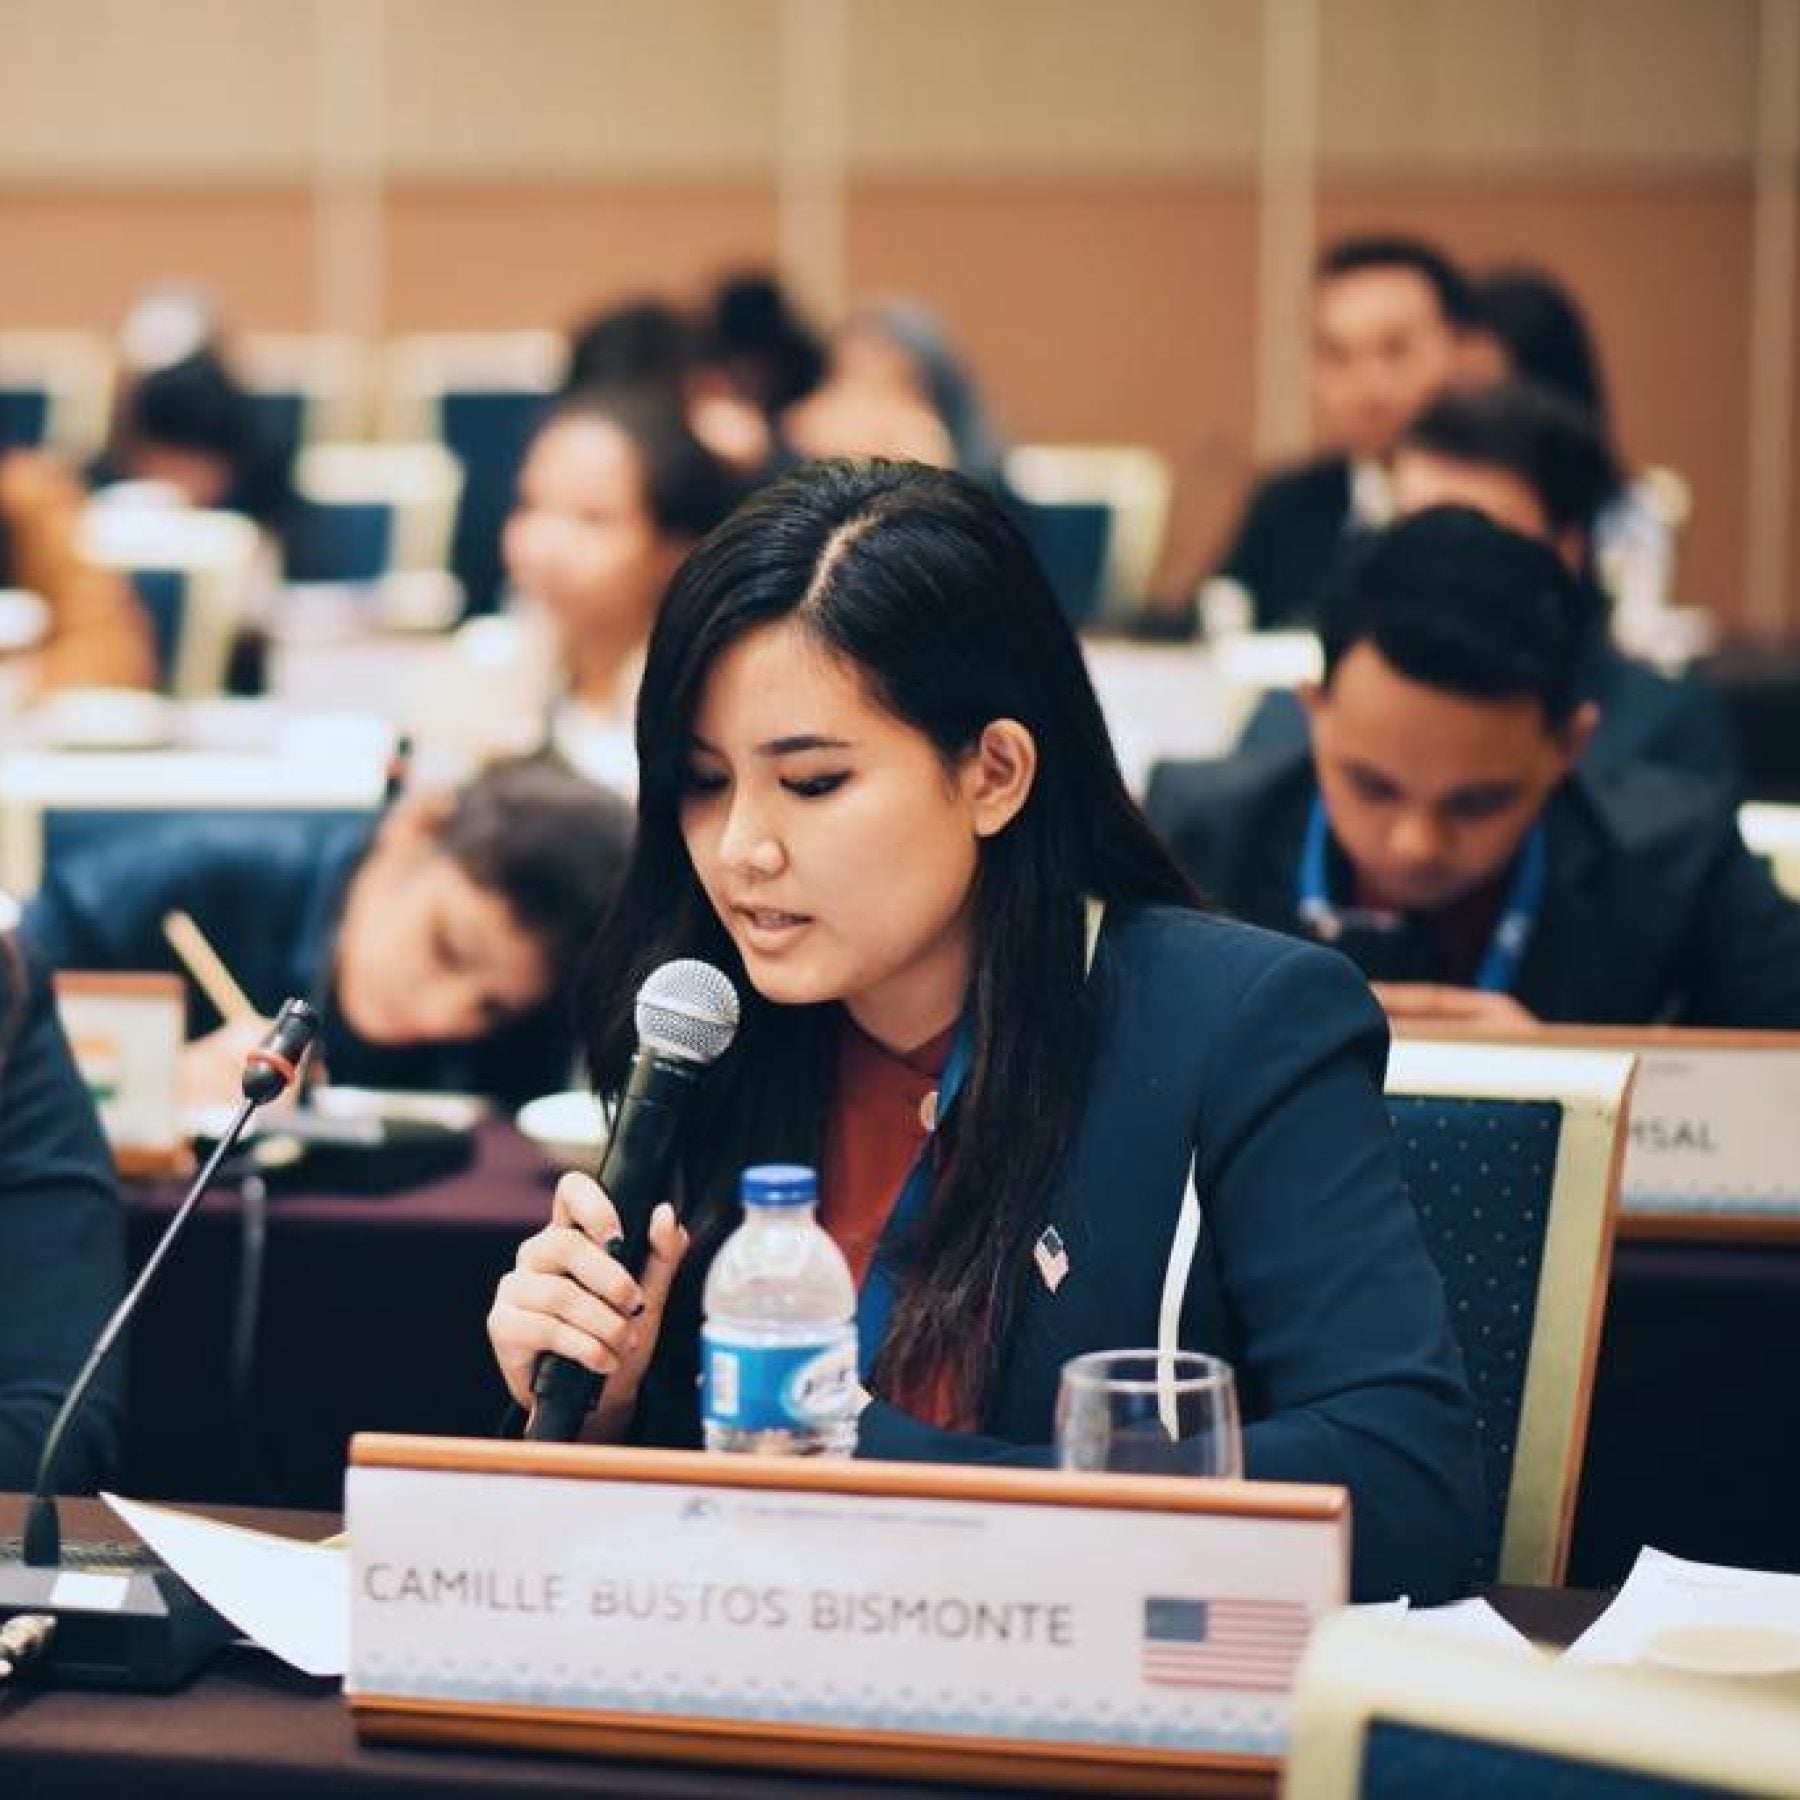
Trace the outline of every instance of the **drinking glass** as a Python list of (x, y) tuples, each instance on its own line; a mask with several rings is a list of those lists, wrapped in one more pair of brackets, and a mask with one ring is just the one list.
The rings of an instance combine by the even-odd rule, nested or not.
[(1220, 1358), (1190, 1351), (1120, 1350), (1079, 1355), (1063, 1366), (1056, 1411), (1056, 1438), (1059, 1466), (1070, 1469), (1230, 1478), (1242, 1477), (1241, 1431), (1232, 1367)]

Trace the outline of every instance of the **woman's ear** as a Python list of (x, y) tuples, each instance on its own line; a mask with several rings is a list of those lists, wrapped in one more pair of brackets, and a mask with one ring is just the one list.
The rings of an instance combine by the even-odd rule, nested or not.
[(1035, 778), (1038, 760), (1035, 740), (1027, 727), (1013, 719), (1001, 719), (988, 722), (968, 759), (963, 774), (963, 785), (977, 837), (994, 837), (1015, 819), (1028, 800)]

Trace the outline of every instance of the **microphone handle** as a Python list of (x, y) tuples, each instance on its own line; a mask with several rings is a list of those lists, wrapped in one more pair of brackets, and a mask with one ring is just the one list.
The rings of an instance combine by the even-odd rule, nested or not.
[[(675, 1172), (679, 1127), (688, 1101), (707, 1065), (667, 1057), (641, 1045), (632, 1060), (628, 1082), (597, 1177), (619, 1215), (623, 1248), (619, 1259), (635, 1278), (641, 1277), (648, 1258), (649, 1221), (657, 1203), (666, 1197)], [(604, 1390), (605, 1377), (559, 1355), (547, 1352), (538, 1359), (533, 1378), (534, 1404), (524, 1434), (531, 1441), (573, 1442)]]

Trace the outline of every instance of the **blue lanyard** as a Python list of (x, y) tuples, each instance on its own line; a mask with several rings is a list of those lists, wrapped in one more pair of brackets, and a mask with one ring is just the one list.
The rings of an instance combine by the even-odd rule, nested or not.
[[(1475, 977), (1475, 987), (1488, 992), (1509, 992), (1517, 976), (1543, 903), (1548, 869), (1546, 833), (1541, 820), (1534, 825), (1523, 844), (1502, 915)], [(1335, 944), (1348, 922), (1346, 913), (1337, 908), (1329, 898), (1327, 862), (1329, 824), (1323, 797), (1315, 797), (1303, 840), (1297, 878), (1296, 909), (1300, 918), (1321, 941)]]
[(967, 1078), (972, 1056), (972, 1026), (967, 1010), (960, 1019), (938, 1088), (933, 1128), (907, 1176), (885, 1224), (858, 1297), (859, 1370), (865, 1382), (887, 1333), (897, 1293), (899, 1254), (907, 1232), (928, 1208), (933, 1182), (936, 1141)]

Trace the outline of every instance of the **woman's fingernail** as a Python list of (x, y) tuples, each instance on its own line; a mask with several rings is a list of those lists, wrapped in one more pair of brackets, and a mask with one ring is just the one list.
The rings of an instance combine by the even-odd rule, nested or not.
[(613, 1236), (604, 1241), (603, 1248), (607, 1254), (615, 1260), (622, 1259), (625, 1249), (625, 1242), (622, 1236)]

